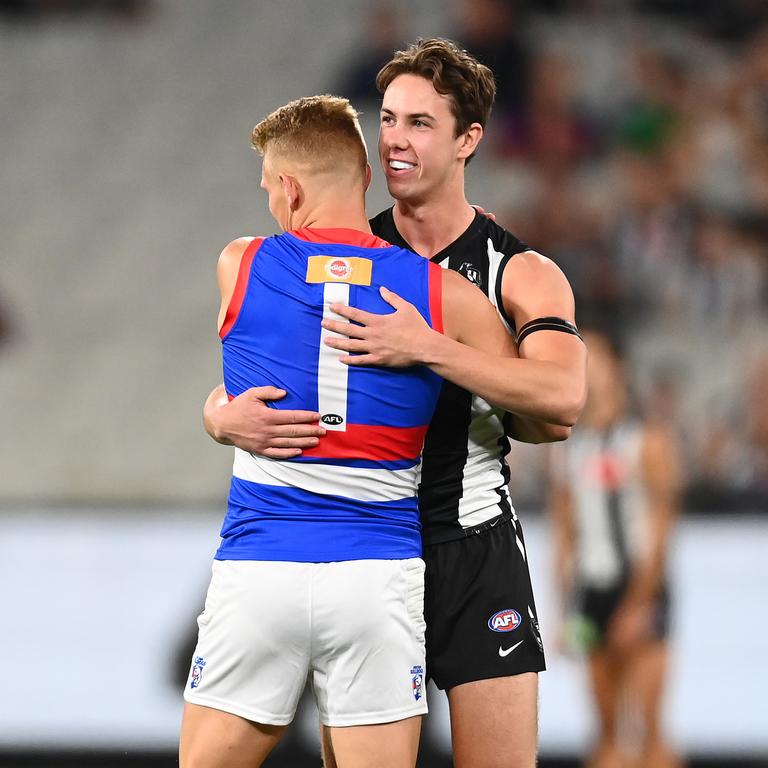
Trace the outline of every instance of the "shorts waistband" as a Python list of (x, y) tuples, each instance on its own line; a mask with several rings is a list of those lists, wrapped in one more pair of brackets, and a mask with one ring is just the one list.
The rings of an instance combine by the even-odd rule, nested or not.
[(451, 541), (459, 540), (481, 534), (491, 529), (510, 522), (514, 522), (515, 516), (513, 512), (503, 512), (497, 516), (478, 524), (457, 531), (451, 537), (431, 542), (424, 542), (424, 547), (429, 547), (434, 546)]

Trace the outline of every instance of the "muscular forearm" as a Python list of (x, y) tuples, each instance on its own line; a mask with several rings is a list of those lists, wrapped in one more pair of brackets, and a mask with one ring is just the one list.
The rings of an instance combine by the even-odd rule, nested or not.
[(482, 397), (489, 402), (519, 416), (569, 428), (575, 423), (582, 406), (582, 391), (574, 385), (574, 378), (566, 367), (548, 361), (530, 360), (492, 355), (473, 348), (435, 332), (431, 334), (422, 351), (422, 362), (444, 378)]

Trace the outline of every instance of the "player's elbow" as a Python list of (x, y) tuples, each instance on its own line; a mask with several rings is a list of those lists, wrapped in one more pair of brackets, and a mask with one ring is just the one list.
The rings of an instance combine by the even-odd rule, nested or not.
[(537, 444), (558, 442), (563, 441), (569, 438), (572, 430), (570, 426), (548, 423), (542, 423), (538, 429), (529, 441)]
[(557, 425), (548, 425), (546, 432), (546, 442), (558, 442), (563, 441), (569, 438), (572, 431), (572, 427), (563, 425), (555, 424)]
[[(586, 383), (574, 382), (565, 382), (559, 397), (556, 408), (557, 412), (555, 420), (553, 419), (556, 423), (570, 430), (577, 422), (585, 405), (587, 393)], [(567, 439), (567, 435), (561, 439)]]

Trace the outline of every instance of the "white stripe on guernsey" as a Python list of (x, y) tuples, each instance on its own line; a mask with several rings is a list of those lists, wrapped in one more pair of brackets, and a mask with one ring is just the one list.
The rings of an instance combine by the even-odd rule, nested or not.
[[(326, 345), (324, 340), (330, 336), (339, 336), (323, 328), (321, 333), (318, 364), (318, 410), (322, 417), (330, 414), (341, 418), (336, 424), (334, 420), (323, 421), (323, 425), (328, 431), (346, 431), (347, 416), (348, 366), (340, 361), (341, 352)], [(324, 298), (323, 319), (346, 321), (343, 317), (331, 311), (328, 304), (335, 302), (349, 304), (349, 285), (344, 283), (326, 283), (324, 287)]]
[(233, 469), (234, 477), (250, 482), (281, 487), (294, 487), (318, 494), (341, 496), (361, 501), (379, 502), (394, 501), (415, 496), (418, 482), (418, 467), (396, 470), (350, 467), (319, 463), (303, 463), (275, 460), (254, 455), (236, 448)]
[(489, 263), (488, 290), (487, 292), (489, 299), (496, 309), (507, 330), (511, 333), (512, 331), (507, 321), (497, 305), (496, 284), (498, 277), (498, 273), (501, 261), (504, 257), (503, 253), (499, 252), (494, 249), (492, 239), (488, 237), (487, 244), (487, 252)]
[(514, 511), (505, 484), (499, 452), (499, 440), (504, 434), (502, 420), (504, 412), (477, 396), (473, 396), (471, 410), (472, 416), (468, 438), (468, 458), (463, 470), (462, 487), (462, 496), (459, 502), (459, 522), (463, 528), (473, 527), (501, 514), (498, 494), (495, 489), (501, 486), (514, 515)]

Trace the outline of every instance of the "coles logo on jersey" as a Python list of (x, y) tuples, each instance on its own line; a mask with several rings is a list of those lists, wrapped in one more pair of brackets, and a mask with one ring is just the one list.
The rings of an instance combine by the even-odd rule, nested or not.
[(520, 626), (522, 620), (520, 615), (515, 609), (504, 609), (492, 615), (488, 621), (488, 625), (490, 629), (496, 632), (510, 632), (516, 629)]
[(190, 688), (194, 689), (198, 687), (200, 683), (203, 669), (206, 663), (203, 657), (199, 656), (194, 658), (194, 661), (191, 674)]
[(410, 672), (412, 680), (412, 687), (414, 698), (417, 701), (423, 696), (423, 684), (424, 672), (423, 667), (419, 665), (411, 668)]

